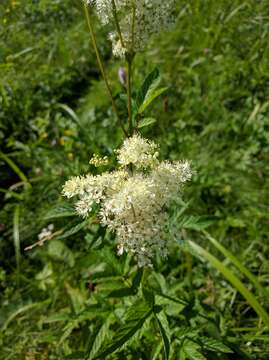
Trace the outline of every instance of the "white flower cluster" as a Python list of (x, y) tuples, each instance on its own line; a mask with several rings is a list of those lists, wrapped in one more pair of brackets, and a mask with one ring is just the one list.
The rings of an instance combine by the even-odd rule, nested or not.
[(114, 8), (112, 0), (92, 0), (87, 2), (95, 6), (98, 16), (103, 25), (110, 23), (114, 26), (115, 24), (115, 9), (117, 13), (117, 21), (118, 21), (122, 36), (122, 41), (120, 40), (119, 35), (116, 31), (111, 32), (109, 37), (112, 42), (113, 54), (118, 57), (122, 57), (127, 53), (140, 51), (144, 49), (149, 39), (153, 34), (157, 34), (167, 27), (173, 22), (173, 18), (172, 14), (174, 9), (175, 0), (114, 0), (115, 7)]
[(54, 231), (54, 226), (53, 224), (49, 224), (47, 227), (43, 228), (39, 234), (38, 235), (38, 240), (40, 241), (44, 241), (42, 240), (49, 238), (52, 234), (53, 229)]
[(120, 166), (118, 170), (95, 176), (89, 174), (85, 176), (72, 178), (66, 182), (63, 188), (63, 194), (68, 197), (78, 196), (79, 200), (76, 204), (77, 212), (83, 216), (87, 216), (95, 203), (100, 206), (99, 213), (100, 222), (115, 233), (118, 241), (118, 253), (129, 252), (136, 256), (139, 266), (149, 266), (153, 257), (157, 253), (164, 257), (167, 255), (167, 243), (166, 226), (168, 222), (167, 210), (172, 201), (178, 196), (183, 184), (192, 177), (188, 161), (180, 162), (158, 161), (157, 157), (158, 153), (156, 144), (136, 134), (130, 138), (126, 139), (120, 149), (116, 151), (118, 162)]

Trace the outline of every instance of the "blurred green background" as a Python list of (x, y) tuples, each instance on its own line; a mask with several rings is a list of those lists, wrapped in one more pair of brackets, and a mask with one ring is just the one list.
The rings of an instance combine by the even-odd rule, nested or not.
[[(84, 350), (115, 304), (105, 298), (113, 283), (123, 281), (126, 259), (117, 257), (113, 237), (91, 220), (83, 221), (73, 214), (71, 206), (61, 195), (61, 187), (68, 177), (95, 170), (88, 164), (92, 154), (111, 155), (122, 140), (111, 106), (98, 70), (80, 0), (2, 0), (0, 6), (0, 242), (0, 359), (60, 359), (75, 351)], [(240, 259), (265, 287), (269, 286), (269, 246), (268, 237), (269, 179), (269, 4), (267, 0), (203, 0), (178, 1), (176, 23), (171, 30), (155, 38), (145, 53), (136, 56), (135, 87), (139, 86), (146, 75), (156, 67), (160, 69), (163, 85), (169, 87), (168, 92), (148, 111), (148, 115), (156, 117), (158, 122), (142, 132), (145, 136), (159, 143), (161, 158), (190, 159), (196, 174), (184, 193), (183, 199), (188, 205), (186, 213), (199, 221), (198, 230), (206, 226), (208, 231)], [(191, 292), (200, 304), (207, 304), (207, 312), (218, 318), (219, 326), (215, 333), (237, 328), (257, 326), (257, 316), (245, 301), (222, 276), (205, 263), (191, 259), (191, 274), (186, 265), (187, 253), (177, 248), (169, 257), (168, 261), (158, 262), (157, 270), (171, 286), (176, 283), (182, 291)], [(96, 30), (99, 46), (107, 67), (114, 94), (124, 116), (124, 110), (119, 95), (122, 90), (117, 74), (123, 63), (113, 59), (105, 30), (96, 21)], [(245, 337), (235, 331), (231, 336), (237, 352), (233, 355), (213, 359), (240, 359), (241, 350), (249, 359), (269, 359), (268, 339), (254, 339), (249, 346)], [(147, 359), (155, 340), (147, 336), (141, 348), (135, 344), (110, 359)], [(179, 239), (190, 238), (212, 250), (202, 232), (191, 229), (182, 231), (179, 223), (174, 225)], [(38, 234), (50, 224), (54, 225), (53, 238), (42, 246), (28, 251), (23, 250), (38, 241)], [(94, 315), (77, 316), (90, 306), (96, 306)], [(175, 219), (183, 204), (178, 204), (172, 212)], [(255, 293), (260, 302), (268, 306), (260, 294)], [(256, 292), (248, 283), (250, 291)]]

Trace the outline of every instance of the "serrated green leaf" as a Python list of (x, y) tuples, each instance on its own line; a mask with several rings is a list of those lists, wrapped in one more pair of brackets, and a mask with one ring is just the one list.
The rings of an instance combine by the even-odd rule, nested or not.
[(156, 319), (159, 327), (163, 342), (164, 350), (164, 356), (165, 360), (167, 360), (169, 359), (170, 347), (170, 343), (171, 339), (169, 325), (167, 318), (163, 310), (157, 314), (155, 314)]
[(189, 338), (194, 337), (196, 337), (198, 333), (198, 330), (196, 330), (193, 328), (189, 326), (182, 326), (180, 327), (175, 329), (175, 333), (178, 339), (182, 340), (183, 339), (188, 336)]
[(115, 336), (111, 339), (111, 343), (104, 347), (103, 351), (98, 354), (94, 359), (104, 359), (108, 355), (112, 353), (118, 349), (134, 336), (137, 331), (141, 329), (141, 328), (152, 313), (152, 308), (145, 302), (140, 301), (133, 304), (126, 314), (124, 325), (121, 326)]
[(89, 354), (85, 359), (86, 360), (92, 360), (94, 357), (100, 350), (102, 346), (105, 342), (109, 335), (109, 328), (111, 324), (114, 317), (113, 313), (111, 313), (104, 322), (102, 326), (100, 328), (91, 346)]
[(231, 353), (233, 352), (228, 346), (224, 345), (221, 341), (211, 338), (200, 336), (199, 338), (199, 342), (201, 342), (202, 346), (207, 349), (211, 351), (217, 351), (225, 353)]
[(162, 94), (169, 89), (166, 87), (162, 87), (164, 88), (155, 89), (157, 90), (151, 91), (149, 90), (145, 98), (145, 99), (141, 105), (138, 110), (138, 114), (140, 114), (144, 112), (146, 108), (150, 105), (153, 100)]
[(150, 118), (145, 118), (141, 120), (138, 124), (138, 128), (142, 128), (150, 125), (156, 122), (157, 120), (153, 118), (149, 117)]
[(183, 350), (190, 360), (206, 360), (206, 359), (199, 350), (200, 350), (200, 346), (192, 341), (188, 340), (185, 340), (183, 344)]

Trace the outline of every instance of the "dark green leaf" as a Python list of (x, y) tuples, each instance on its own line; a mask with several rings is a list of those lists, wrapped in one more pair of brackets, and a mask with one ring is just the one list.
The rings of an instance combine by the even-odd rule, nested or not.
[(134, 303), (128, 311), (126, 315), (124, 325), (121, 326), (113, 339), (112, 337), (111, 343), (106, 346), (94, 359), (104, 359), (108, 355), (112, 353), (118, 349), (129, 340), (133, 337), (136, 332), (141, 329), (146, 321), (152, 313), (152, 309), (147, 303), (139, 301), (139, 302)]
[(155, 314), (156, 319), (159, 327), (163, 342), (164, 348), (164, 350), (165, 360), (167, 360), (169, 359), (170, 347), (170, 331), (169, 326), (165, 313), (162, 311), (157, 314)]
[(136, 273), (134, 278), (132, 282), (132, 289), (135, 290), (138, 288), (141, 282), (141, 281), (143, 274), (143, 268), (139, 268)]
[(152, 305), (153, 306), (155, 302), (155, 298), (153, 292), (150, 290), (144, 287), (143, 288), (142, 290), (144, 298), (148, 304)]
[(206, 359), (199, 350), (200, 350), (200, 346), (196, 343), (192, 341), (188, 340), (185, 340), (183, 344), (183, 350), (190, 360), (206, 360)]
[(156, 89), (152, 90), (150, 89), (147, 94), (143, 102), (139, 108), (138, 111), (139, 114), (143, 113), (148, 106), (150, 105), (153, 100), (165, 92), (169, 88), (165, 87), (164, 88), (160, 88), (155, 90)]
[(117, 298), (121, 297), (130, 296), (134, 295), (134, 290), (131, 288), (125, 287), (127, 288), (122, 288), (114, 290), (110, 293), (109, 293), (108, 297), (113, 297)]
[(85, 353), (83, 352), (77, 352), (72, 354), (71, 354), (64, 357), (64, 360), (85, 360)]
[(110, 313), (110, 314), (106, 319), (98, 331), (92, 344), (91, 345), (89, 350), (90, 350), (89, 354), (85, 359), (85, 360), (89, 360), (93, 359), (98, 352), (101, 348), (105, 342), (109, 335), (109, 328), (112, 322), (114, 315), (113, 317), (113, 313)]
[(155, 89), (158, 85), (160, 77), (159, 76), (159, 71), (156, 67), (146, 78), (143, 83), (138, 93), (136, 98), (136, 102), (138, 107), (143, 103), (146, 96), (150, 88), (150, 87), (154, 86)]

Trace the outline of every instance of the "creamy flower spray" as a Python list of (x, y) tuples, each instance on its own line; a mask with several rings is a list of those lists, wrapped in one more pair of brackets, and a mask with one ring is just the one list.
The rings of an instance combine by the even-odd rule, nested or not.
[[(142, 137), (139, 132), (140, 128), (150, 124), (152, 120), (144, 118), (144, 111), (151, 102), (167, 89), (158, 87), (159, 73), (155, 70), (148, 76), (135, 98), (133, 98), (132, 81), (132, 67), (136, 53), (145, 49), (150, 38), (170, 26), (173, 21), (174, 0), (96, 0), (84, 2), (84, 6), (86, 17), (99, 67), (112, 102), (112, 106), (125, 138), (120, 148), (115, 150), (117, 162), (116, 170), (110, 172), (106, 171), (99, 175), (88, 174), (71, 178), (65, 184), (63, 188), (63, 195), (69, 198), (76, 197), (75, 207), (78, 214), (87, 218), (95, 208), (100, 223), (116, 235), (118, 254), (129, 253), (135, 257), (139, 267), (152, 266), (152, 261), (157, 253), (162, 257), (167, 257), (169, 238), (167, 230), (169, 222), (169, 208), (173, 202), (179, 195), (185, 182), (189, 180), (192, 176), (189, 161), (160, 161), (157, 143)], [(109, 29), (108, 37), (112, 43), (112, 49), (114, 56), (126, 59), (127, 74), (124, 73), (124, 87), (126, 88), (128, 121), (120, 117), (117, 107), (98, 48), (94, 31), (92, 19), (92, 11), (95, 11), (102, 24)], [(104, 166), (108, 164), (108, 159), (94, 155), (90, 162), (93, 166)]]

